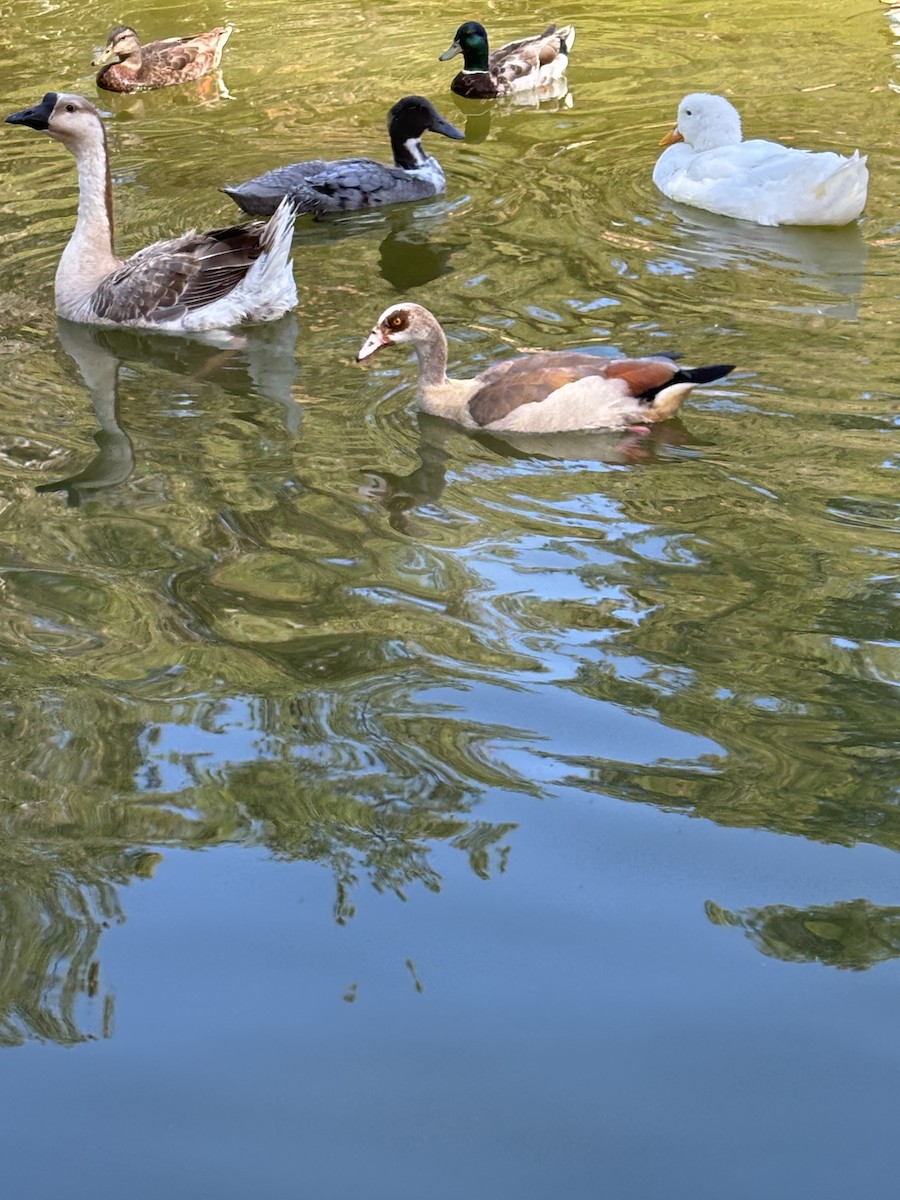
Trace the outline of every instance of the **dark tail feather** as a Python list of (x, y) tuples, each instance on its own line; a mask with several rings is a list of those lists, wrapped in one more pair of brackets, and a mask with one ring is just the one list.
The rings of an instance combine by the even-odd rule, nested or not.
[(717, 365), (691, 369), (679, 369), (670, 383), (686, 383), (703, 384), (712, 382), (726, 376), (735, 369), (735, 364), (729, 365)]
[(717, 365), (692, 369), (679, 369), (667, 383), (647, 390), (638, 397), (644, 404), (652, 404), (659, 393), (676, 384), (702, 384), (711, 382), (725, 376), (735, 369), (735, 364), (729, 365)]

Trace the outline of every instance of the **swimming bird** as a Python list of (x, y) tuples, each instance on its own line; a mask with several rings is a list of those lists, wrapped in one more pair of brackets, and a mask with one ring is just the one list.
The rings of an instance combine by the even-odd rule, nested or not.
[(743, 142), (740, 115), (723, 96), (696, 93), (686, 96), (679, 105), (676, 128), (658, 143), (668, 147), (654, 164), (653, 182), (668, 198), (727, 216), (753, 221), (762, 225), (843, 225), (857, 218), (865, 207), (868, 182), (866, 158), (857, 151), (849, 158), (830, 151), (816, 152), (786, 147), (778, 143), (756, 139)]
[(459, 27), (449, 48), (439, 55), (439, 61), (445, 61), (462, 52), (465, 65), (451, 82), (451, 90), (461, 96), (474, 99), (497, 98), (512, 92), (539, 88), (564, 75), (568, 64), (568, 55), (574, 42), (575, 32), (573, 25), (561, 26), (551, 25), (541, 34), (510, 43), (490, 53), (486, 30), (479, 22), (469, 21)]
[(446, 373), (448, 349), (445, 335), (433, 313), (416, 303), (402, 302), (385, 309), (356, 357), (360, 362), (388, 345), (409, 345), (418, 357), (418, 406), (422, 411), (454, 421), (467, 428), (495, 431), (554, 432), (602, 428), (615, 428), (663, 421), (674, 414), (696, 384), (712, 382), (735, 369), (729, 364), (686, 370), (668, 358), (611, 358), (580, 351), (539, 352), (497, 363), (470, 380), (449, 379)]
[(289, 195), (298, 213), (322, 214), (427, 198), (445, 191), (445, 176), (437, 160), (422, 150), (421, 138), (427, 130), (455, 139), (463, 139), (465, 135), (443, 118), (425, 97), (407, 96), (396, 103), (388, 113), (387, 124), (395, 165), (389, 166), (367, 158), (351, 158), (333, 161), (311, 160), (276, 168), (245, 183), (221, 188), (246, 212), (264, 215), (273, 212), (282, 198)]
[(98, 110), (81, 95), (48, 92), (37, 106), (6, 116), (6, 122), (45, 132), (75, 156), (79, 178), (79, 204), (75, 229), (61, 257), (55, 279), (56, 312), (63, 317), (88, 324), (136, 326), (171, 332), (228, 328), (240, 324), (273, 320), (297, 304), (296, 286), (289, 257), (295, 215), (286, 201), (269, 221), (203, 232), (189, 231), (176, 238), (156, 242), (122, 262), (114, 252), (111, 178), (105, 130)]
[(119, 93), (159, 88), (198, 79), (219, 66), (224, 47), (234, 28), (232, 23), (194, 36), (158, 40), (142, 46), (134, 29), (124, 25), (115, 27), (109, 35), (106, 46), (94, 59), (92, 65), (103, 68), (97, 78), (98, 87)]

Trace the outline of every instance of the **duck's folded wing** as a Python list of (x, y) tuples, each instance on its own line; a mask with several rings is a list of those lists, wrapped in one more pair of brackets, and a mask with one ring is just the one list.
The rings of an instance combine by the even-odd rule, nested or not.
[(93, 310), (100, 319), (123, 324), (137, 320), (167, 322), (221, 300), (239, 285), (262, 252), (261, 236), (266, 224), (254, 222), (249, 224), (205, 233), (190, 232), (178, 238), (156, 243), (134, 255), (118, 270), (106, 278), (94, 294)]
[[(368, 158), (342, 160), (324, 165), (324, 169), (316, 173), (310, 173), (305, 180), (306, 187), (319, 204), (319, 211), (334, 211), (346, 209), (359, 209), (418, 198), (430, 193), (426, 183), (400, 168), (388, 166)], [(302, 210), (306, 207), (307, 199), (301, 193), (296, 197)]]
[(469, 413), (477, 425), (485, 426), (501, 420), (522, 405), (542, 402), (564, 385), (592, 376), (604, 379), (619, 379), (636, 399), (670, 383), (677, 370), (676, 364), (666, 359), (611, 359), (581, 352), (547, 352), (510, 360), (494, 365), (483, 374), (484, 385), (469, 401)]
[(540, 35), (534, 35), (508, 43), (491, 52), (490, 57), (491, 65), (500, 64), (504, 58), (518, 53), (524, 48), (540, 42), (549, 37), (556, 31), (557, 27), (555, 23), (548, 26), (546, 30)]
[(297, 195), (306, 189), (308, 179), (330, 165), (324, 160), (309, 160), (275, 168), (242, 184), (225, 186), (220, 189), (234, 200), (245, 211), (252, 214), (272, 215), (286, 195), (297, 201)]
[(166, 39), (154, 42), (142, 48), (142, 58), (146, 66), (164, 65), (169, 70), (179, 73), (200, 60), (211, 59), (215, 53), (221, 28), (205, 34), (191, 37)]
[(557, 59), (566, 44), (566, 35), (571, 33), (571, 27), (567, 26), (557, 31), (557, 27), (553, 24), (542, 34), (507, 44), (491, 55), (490, 66), (499, 74), (510, 81), (531, 73), (541, 71)]

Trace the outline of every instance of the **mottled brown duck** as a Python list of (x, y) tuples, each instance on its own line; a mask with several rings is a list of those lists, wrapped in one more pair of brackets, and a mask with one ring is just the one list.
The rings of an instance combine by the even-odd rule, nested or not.
[(93, 67), (103, 67), (97, 78), (98, 87), (120, 93), (160, 88), (195, 80), (218, 68), (224, 47), (234, 27), (231, 23), (194, 36), (159, 40), (142, 45), (134, 29), (128, 26), (118, 26), (111, 31), (105, 48), (93, 61)]
[(538, 352), (496, 363), (472, 379), (462, 380), (447, 378), (447, 340), (434, 314), (417, 304), (405, 302), (387, 308), (357, 355), (358, 362), (391, 345), (411, 346), (418, 358), (418, 406), (422, 411), (457, 422), (467, 428), (502, 432), (545, 433), (642, 425), (671, 418), (696, 385), (711, 382), (733, 371), (732, 364), (685, 370), (666, 357), (614, 358), (577, 351)]

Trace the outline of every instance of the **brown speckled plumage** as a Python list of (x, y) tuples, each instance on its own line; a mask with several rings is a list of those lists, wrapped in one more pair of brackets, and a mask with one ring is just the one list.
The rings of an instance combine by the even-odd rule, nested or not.
[(232, 24), (190, 37), (159, 40), (142, 46), (134, 30), (126, 26), (119, 26), (111, 31), (104, 51), (94, 59), (93, 66), (104, 66), (97, 78), (97, 85), (103, 89), (120, 93), (164, 87), (198, 79), (218, 67), (224, 46), (233, 29)]

